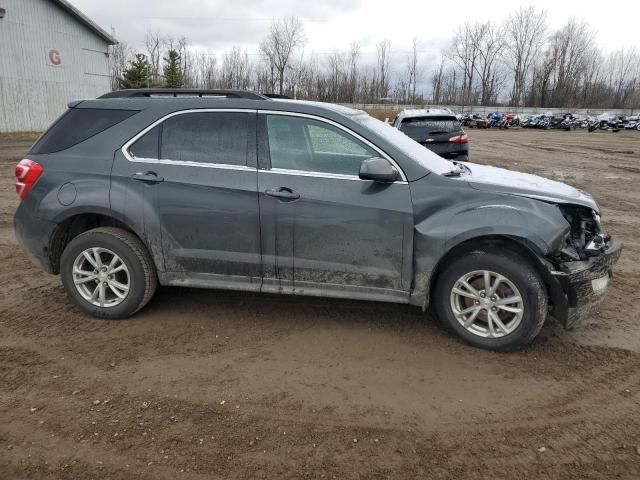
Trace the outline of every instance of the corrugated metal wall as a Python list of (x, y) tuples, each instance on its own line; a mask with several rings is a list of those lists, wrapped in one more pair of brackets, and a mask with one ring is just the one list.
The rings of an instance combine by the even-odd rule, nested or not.
[[(6, 10), (5, 17), (0, 20), (0, 132), (29, 131), (43, 130), (64, 111), (68, 102), (75, 99), (94, 98), (110, 90), (108, 73), (107, 43), (73, 17), (52, 2), (45, 0), (0, 0), (0, 6)], [(59, 65), (54, 65), (57, 61), (54, 51), (59, 52)]]

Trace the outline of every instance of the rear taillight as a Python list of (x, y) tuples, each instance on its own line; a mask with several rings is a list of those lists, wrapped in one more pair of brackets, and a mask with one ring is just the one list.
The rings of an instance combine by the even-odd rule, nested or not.
[(28, 159), (23, 159), (16, 165), (15, 174), (17, 181), (15, 185), (16, 191), (21, 199), (25, 199), (30, 190), (43, 173), (44, 169), (39, 163)]
[(449, 142), (456, 143), (468, 143), (468, 134), (465, 133), (465, 134), (458, 135), (450, 138), (449, 141)]

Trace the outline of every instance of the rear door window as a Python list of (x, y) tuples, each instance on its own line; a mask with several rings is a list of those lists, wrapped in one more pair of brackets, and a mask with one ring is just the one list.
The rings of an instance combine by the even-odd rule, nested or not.
[(45, 132), (31, 149), (29, 153), (38, 154), (54, 153), (65, 150), (82, 142), (110, 128), (135, 114), (137, 110), (120, 110), (72, 108), (64, 114)]
[(249, 133), (251, 117), (251, 113), (231, 112), (198, 112), (175, 115), (162, 122), (160, 149), (160, 159), (168, 160), (218, 164), (238, 166), (246, 166), (250, 144), (250, 137)]

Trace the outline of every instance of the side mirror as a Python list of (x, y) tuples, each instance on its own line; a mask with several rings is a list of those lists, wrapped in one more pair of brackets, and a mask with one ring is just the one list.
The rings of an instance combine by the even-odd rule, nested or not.
[(394, 182), (398, 177), (398, 171), (390, 162), (383, 158), (373, 158), (365, 159), (361, 164), (359, 172), (359, 178), (365, 180), (372, 180), (378, 182)]

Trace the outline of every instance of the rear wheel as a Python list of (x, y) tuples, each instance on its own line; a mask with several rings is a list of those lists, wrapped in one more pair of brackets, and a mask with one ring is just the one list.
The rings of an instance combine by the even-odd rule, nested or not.
[(542, 280), (531, 263), (519, 255), (506, 251), (486, 251), (478, 250), (469, 253), (449, 264), (438, 278), (434, 301), (439, 318), (443, 324), (465, 341), (477, 347), (501, 351), (511, 351), (521, 349), (531, 342), (539, 332), (546, 318), (547, 306), (547, 294)]
[(129, 317), (144, 306), (151, 298), (157, 286), (157, 279), (154, 264), (147, 250), (137, 237), (128, 231), (116, 228), (107, 227), (91, 230), (79, 235), (68, 244), (61, 257), (61, 273), (63, 284), (68, 295), (81, 310), (95, 317), (113, 319)]

